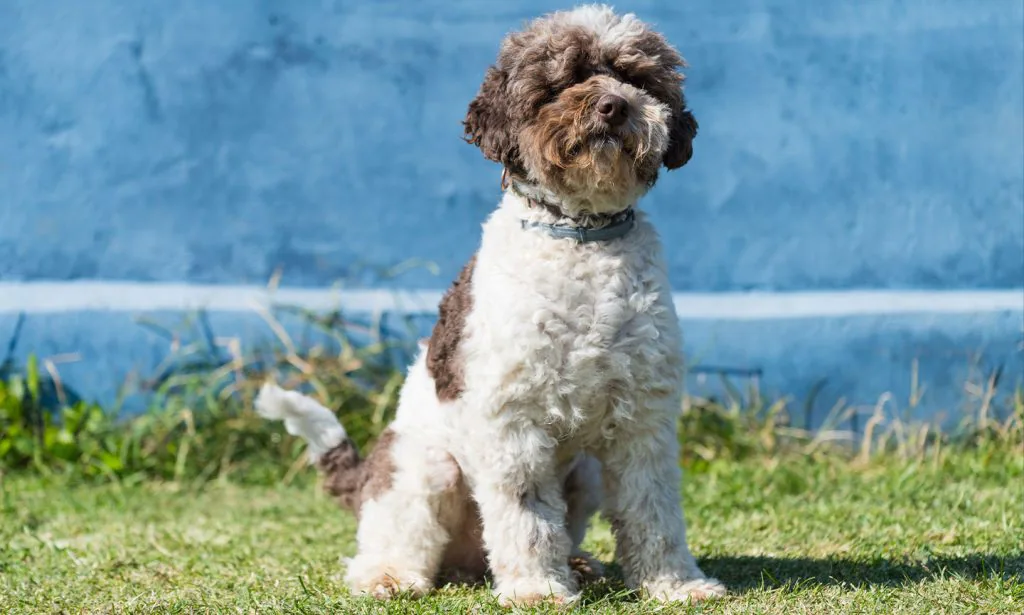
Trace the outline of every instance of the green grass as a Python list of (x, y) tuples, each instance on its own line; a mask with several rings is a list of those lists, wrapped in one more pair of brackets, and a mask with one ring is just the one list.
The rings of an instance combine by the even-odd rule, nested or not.
[[(338, 412), (352, 436), (366, 448), (392, 418), (402, 376), (388, 356), (393, 343), (376, 329), (351, 323), (339, 313), (296, 315), (319, 336), (317, 344), (295, 343), (276, 319), (284, 309), (264, 314), (277, 342), (242, 352), (241, 340), (215, 338), (200, 313), (192, 335), (165, 332), (177, 350), (148, 382), (153, 404), (147, 412), (129, 418), (79, 399), (66, 389), (52, 362), (0, 363), (0, 613), (214, 612), (457, 613), (499, 612), (486, 587), (448, 587), (424, 599), (380, 603), (350, 597), (343, 587), (344, 557), (354, 554), (354, 520), (318, 492), (301, 443), (255, 415), (251, 397), (267, 378), (310, 393)], [(1024, 387), (998, 370), (974, 374), (964, 387), (967, 398), (955, 429), (907, 421), (923, 390), (900, 402), (883, 393), (873, 409), (837, 406), (819, 430), (806, 431), (798, 403), (728, 386), (723, 400), (686, 398), (679, 420), (689, 541), (706, 572), (723, 580), (732, 593), (724, 600), (688, 609), (702, 612), (763, 613), (1024, 613)], [(686, 607), (648, 604), (624, 589), (612, 564), (610, 580), (587, 588), (578, 611), (613, 613), (687, 612)], [(589, 549), (609, 563), (614, 545), (607, 526), (599, 522), (588, 536)]]
[[(729, 613), (903, 613), (1020, 613), (1024, 607), (1024, 461), (1018, 449), (947, 453), (920, 462), (879, 458), (864, 466), (830, 456), (750, 457), (744, 460), (719, 460), (688, 473), (684, 488), (691, 544), (706, 572), (725, 581), (732, 592), (727, 599), (692, 610)], [(350, 597), (343, 588), (343, 557), (353, 555), (355, 520), (319, 493), (307, 469), (291, 485), (241, 485), (227, 481), (210, 481), (192, 488), (168, 482), (81, 484), (20, 474), (3, 479), (0, 525), (0, 612), (264, 612), (423, 613), (499, 611), (485, 587), (449, 587), (421, 600), (400, 600), (386, 604)], [(660, 607), (640, 602), (614, 579), (587, 589), (580, 611), (590, 612), (653, 613)], [(599, 522), (588, 535), (588, 546), (607, 563), (614, 546), (607, 525)], [(676, 605), (659, 612), (686, 612)]]

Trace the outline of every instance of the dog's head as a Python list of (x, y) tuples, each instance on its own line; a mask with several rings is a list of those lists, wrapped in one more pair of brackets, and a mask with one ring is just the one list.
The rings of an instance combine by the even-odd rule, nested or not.
[(471, 102), (464, 123), (467, 140), (480, 147), (486, 158), (502, 164), (515, 177), (541, 186), (580, 213), (612, 213), (630, 206), (654, 184), (661, 166), (675, 170), (689, 161), (698, 124), (686, 107), (680, 69), (686, 65), (678, 52), (659, 34), (631, 14), (619, 16), (605, 6), (586, 6), (567, 12), (557, 12), (534, 21), (522, 31), (511, 34), (503, 42), (496, 64), (488, 69), (477, 97)]

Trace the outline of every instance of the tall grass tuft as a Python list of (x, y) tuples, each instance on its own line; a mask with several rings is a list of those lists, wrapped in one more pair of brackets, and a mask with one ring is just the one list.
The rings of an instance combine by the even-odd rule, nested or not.
[[(338, 412), (352, 437), (365, 448), (374, 440), (393, 417), (406, 361), (412, 351), (409, 332), (387, 333), (379, 321), (369, 324), (352, 322), (339, 312), (315, 313), (284, 305), (260, 312), (272, 336), (271, 341), (246, 350), (239, 339), (216, 338), (200, 313), (203, 333), (195, 344), (179, 344), (148, 385), (151, 399), (148, 411), (124, 417), (88, 402), (44, 395), (44, 390), (63, 390), (56, 369), (33, 358), (20, 370), (8, 368), (0, 383), (0, 471), (57, 475), (78, 480), (111, 480), (123, 482), (162, 480), (201, 485), (211, 481), (266, 483), (294, 480), (305, 465), (302, 443), (256, 416), (251, 403), (260, 385), (268, 380), (306, 392)], [(943, 432), (936, 425), (909, 421), (886, 393), (868, 410), (837, 405), (817, 430), (793, 426), (792, 416), (801, 417), (804, 410), (785, 399), (769, 399), (754, 385), (744, 392), (730, 385), (724, 401), (687, 396), (680, 413), (681, 463), (696, 472), (717, 459), (740, 459), (753, 456), (780, 458), (790, 455), (841, 457), (857, 464), (869, 464), (883, 457), (939, 464), (947, 449), (969, 447), (1003, 458), (1024, 451), (1024, 389), (1005, 391), (998, 374), (964, 385), (975, 401), (963, 414), (959, 429)], [(293, 341), (281, 317), (295, 319), (317, 335), (315, 343)], [(859, 432), (838, 428), (846, 424), (864, 425)]]

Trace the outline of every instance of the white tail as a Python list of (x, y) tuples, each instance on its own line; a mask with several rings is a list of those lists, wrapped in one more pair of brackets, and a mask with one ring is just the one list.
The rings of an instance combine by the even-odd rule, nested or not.
[(294, 391), (289, 391), (265, 382), (255, 400), (255, 406), (259, 415), (270, 420), (283, 420), (288, 433), (303, 438), (308, 444), (308, 456), (311, 463), (315, 463), (322, 455), (343, 442), (348, 436), (342, 424), (332, 412), (312, 398)]

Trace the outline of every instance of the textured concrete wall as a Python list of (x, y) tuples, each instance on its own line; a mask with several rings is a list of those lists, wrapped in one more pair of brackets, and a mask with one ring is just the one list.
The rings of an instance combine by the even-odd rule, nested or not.
[[(461, 140), (460, 119), (504, 33), (533, 15), (565, 5), (531, 0), (513, 4), (441, 0), (279, 2), (186, 0), (170, 3), (117, 0), (4, 0), (0, 13), (0, 281), (103, 279), (227, 284), (262, 283), (279, 267), (286, 285), (325, 286), (343, 277), (370, 284), (432, 289), (445, 286), (477, 244), (480, 223), (497, 202), (499, 170)], [(708, 0), (620, 3), (663, 30), (689, 60), (688, 96), (702, 127), (690, 165), (664, 177), (644, 203), (662, 229), (676, 291), (903, 289), (994, 290), (1019, 288), (1024, 282), (1024, 13), (1019, 0), (868, 0), (851, 4), (805, 0)], [(697, 341), (717, 332), (736, 341), (703, 353), (712, 361), (758, 363), (777, 390), (799, 394), (820, 376), (829, 376), (839, 394), (873, 399), (877, 383), (906, 376), (908, 357), (962, 356), (980, 350), (1019, 365), (1020, 321), (1004, 314), (993, 319), (906, 324), (814, 322), (825, 331), (812, 352), (796, 330), (782, 338), (724, 322), (687, 327)], [(82, 351), (105, 363), (103, 375), (81, 376), (91, 393), (108, 391), (146, 335), (93, 314), (38, 327), (18, 350)], [(439, 263), (438, 277), (420, 268), (391, 281), (375, 280), (360, 265), (392, 265), (415, 257)], [(857, 343), (900, 357), (883, 367), (847, 349)], [(960, 385), (948, 381), (939, 387), (953, 400)], [(14, 317), (0, 317), (0, 340)]]

